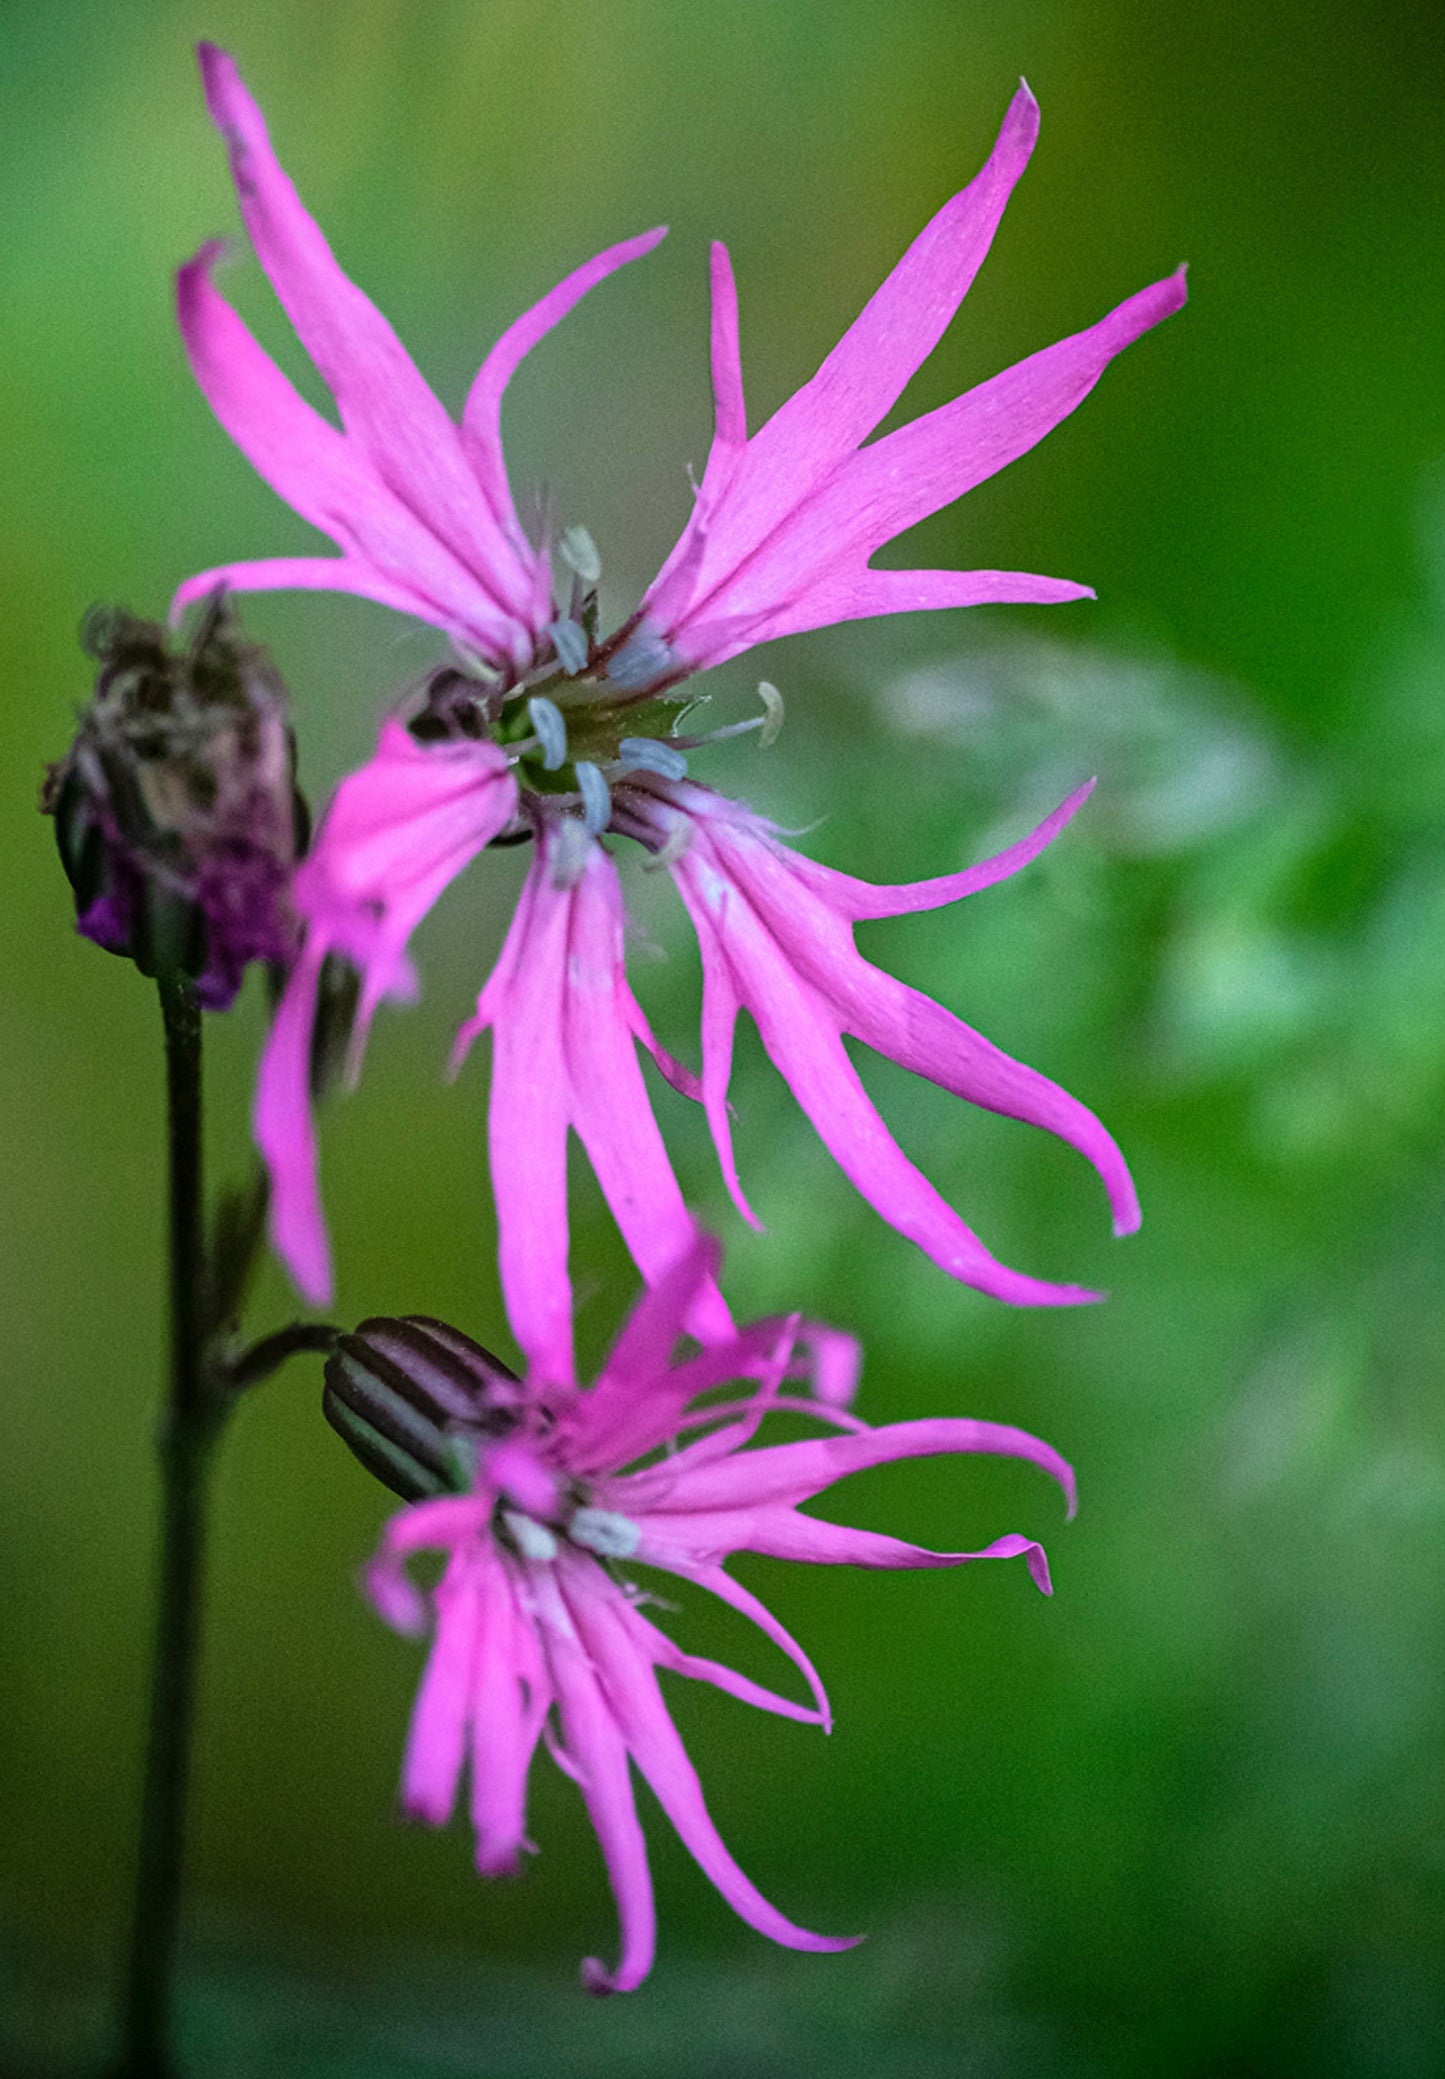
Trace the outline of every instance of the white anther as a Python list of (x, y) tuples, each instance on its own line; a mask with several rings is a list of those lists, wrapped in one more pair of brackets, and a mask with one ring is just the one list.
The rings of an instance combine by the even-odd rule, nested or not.
[(767, 748), (777, 739), (784, 722), (784, 702), (779, 690), (770, 682), (760, 681), (757, 690), (764, 707), (764, 717), (759, 739), (759, 748)]
[(557, 1539), (546, 1526), (519, 1512), (503, 1511), (503, 1522), (523, 1558), (539, 1563), (550, 1562), (556, 1558), (558, 1550)]
[(677, 780), (687, 777), (687, 762), (685, 754), (677, 746), (654, 739), (629, 737), (620, 740), (618, 747), (619, 759), (626, 770), (649, 770), (669, 779)]
[(568, 618), (560, 618), (547, 624), (547, 632), (551, 636), (558, 659), (567, 676), (576, 676), (585, 669), (588, 658), (588, 645), (585, 633), (578, 623)]
[(544, 695), (532, 695), (528, 701), (528, 715), (542, 751), (542, 764), (547, 771), (557, 771), (567, 759), (567, 731), (564, 717), (555, 703)]
[(601, 577), (600, 555), (590, 532), (583, 526), (577, 525), (564, 530), (557, 544), (557, 551), (563, 562), (588, 585), (595, 585)]
[(573, 765), (582, 799), (584, 812), (583, 820), (588, 836), (598, 837), (609, 825), (612, 815), (612, 804), (610, 791), (600, 768), (590, 761), (576, 760)]
[(634, 1521), (617, 1512), (583, 1506), (575, 1512), (568, 1527), (568, 1534), (573, 1541), (605, 1558), (628, 1559), (636, 1554), (641, 1541), (641, 1529)]

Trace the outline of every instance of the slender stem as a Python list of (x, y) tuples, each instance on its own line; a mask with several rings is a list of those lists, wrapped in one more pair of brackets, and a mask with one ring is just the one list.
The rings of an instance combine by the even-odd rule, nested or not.
[(222, 1376), (232, 1392), (242, 1391), (266, 1380), (294, 1354), (330, 1354), (342, 1332), (329, 1324), (295, 1323), (259, 1339), (229, 1360)]
[(163, 1487), (155, 1643), (131, 1949), (123, 2004), (120, 2079), (171, 2079), (176, 2070), (172, 2046), (173, 1979), (178, 1930), (187, 1782), (194, 1708), (209, 1467), (224, 1404), (210, 1387), (205, 1360), (205, 1248), (203, 1231), (201, 1021), (193, 993), (185, 980), (162, 979), (159, 985), (166, 1046), (169, 1146), (170, 1314), (170, 1387), (157, 1438)]

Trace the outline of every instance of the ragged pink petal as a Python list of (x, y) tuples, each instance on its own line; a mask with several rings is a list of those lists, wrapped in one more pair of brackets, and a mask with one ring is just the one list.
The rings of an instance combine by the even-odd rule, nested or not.
[[(519, 624), (511, 611), (488, 592), (445, 536), (436, 534), (379, 474), (372, 460), (357, 444), (307, 404), (215, 288), (210, 273), (222, 249), (214, 241), (178, 272), (177, 315), (193, 371), (218, 420), (267, 483), (307, 521), (332, 537), (344, 554), (335, 564), (308, 558), (226, 566), (224, 576), (233, 590), (272, 589), (297, 579), (308, 589), (329, 588), (355, 592), (455, 631), (488, 655), (509, 656), (519, 641)], [(172, 606), (175, 613), (203, 589), (213, 589), (218, 573), (207, 573), (181, 587)]]
[(500, 429), (502, 396), (519, 365), (536, 344), (561, 321), (591, 289), (621, 267), (651, 251), (666, 234), (666, 227), (659, 227), (608, 248), (573, 271), (505, 331), (487, 355), (470, 390), (463, 413), (462, 438), (473, 467), (496, 512), (501, 515), (516, 539), (521, 539), (503, 458)]
[(591, 1654), (577, 1634), (572, 1612), (550, 1574), (536, 1582), (539, 1619), (567, 1745), (607, 1867), (621, 1922), (621, 1952), (617, 1966), (609, 1971), (598, 1959), (586, 1959), (582, 1973), (584, 1986), (597, 1993), (634, 1990), (650, 1971), (655, 1948), (655, 1908), (645, 1846), (630, 1779), (627, 1742)]
[(728, 1853), (707, 1811), (698, 1779), (659, 1693), (650, 1658), (630, 1634), (628, 1607), (598, 1587), (598, 1579), (580, 1569), (567, 1569), (565, 1595), (581, 1641), (600, 1678), (610, 1712), (629, 1750), (682, 1840), (712, 1883), (744, 1922), (786, 1947), (829, 1952), (850, 1947), (860, 1938), (831, 1938), (817, 1935), (791, 1922), (762, 1896)]
[(709, 1684), (751, 1706), (803, 1723), (825, 1725), (825, 1712), (817, 1706), (804, 1705), (782, 1696), (716, 1661), (684, 1652), (660, 1630), (646, 1621), (636, 1609), (629, 1609), (629, 1628), (654, 1662), (668, 1670)]
[(627, 811), (630, 827), (666, 859), (696, 932), (703, 965), (703, 1097), (725, 1179), (744, 1212), (731, 1143), (728, 1102), (734, 1024), (741, 1008), (751, 1013), (767, 1052), (839, 1165), (880, 1214), (957, 1279), (1018, 1304), (1071, 1304), (1097, 1296), (1083, 1288), (1031, 1279), (999, 1263), (898, 1147), (869, 1098), (843, 1043), (846, 1034), (974, 1104), (1039, 1126), (1076, 1147), (1094, 1165), (1109, 1192), (1117, 1233), (1138, 1225), (1137, 1201), (1124, 1159), (1097, 1117), (1051, 1081), (1006, 1054), (940, 1006), (861, 959), (852, 940), (854, 919), (934, 906), (986, 886), (1032, 859), (1074, 811), (1089, 790), (1081, 789), (1030, 836), (993, 860), (964, 874), (889, 890), (834, 873), (790, 852), (760, 818), (692, 783), (657, 780), (636, 791)]
[(525, 1839), (526, 1792), (530, 1767), (552, 1699), (552, 1685), (533, 1628), (517, 1607), (516, 1588), (499, 1554), (486, 1545), (486, 1593), (482, 1608), (470, 1706), (470, 1813), (475, 1832), (477, 1869), (484, 1875), (514, 1874)]
[(444, 1824), (452, 1812), (466, 1748), (482, 1622), (480, 1566), (470, 1553), (456, 1552), (435, 1592), (436, 1633), (413, 1713), (403, 1767), (402, 1804), (406, 1814), (432, 1825)]
[(838, 1481), (870, 1466), (926, 1456), (982, 1454), (1024, 1458), (1060, 1483), (1072, 1516), (1076, 1485), (1071, 1467), (1050, 1445), (1018, 1428), (981, 1421), (947, 1417), (905, 1422), (739, 1452), (716, 1463), (679, 1472), (666, 1462), (615, 1482), (616, 1506), (630, 1512), (702, 1512), (806, 1501)]
[(924, 229), (811, 379), (749, 440), (743, 412), (735, 287), (726, 250), (714, 247), (712, 349), (716, 428), (708, 465), (687, 525), (643, 602), (641, 617), (667, 657), (693, 669), (713, 665), (763, 640), (864, 616), (1002, 601), (1054, 602), (1090, 596), (1083, 585), (1013, 572), (874, 571), (870, 559), (887, 543), (1024, 453), (1083, 400), (1113, 355), (1184, 301), (1183, 272), (1127, 301), (1100, 323), (873, 443), (867, 440), (937, 342), (976, 275), (1037, 134), (1038, 111), (1026, 86), (1019, 88), (985, 169)]
[(518, 793), (504, 754), (492, 744), (464, 744), (422, 749), (397, 722), (386, 722), (373, 761), (342, 782), (311, 853), (297, 873), (291, 894), (306, 933), (262, 1055), (254, 1112), (256, 1137), (271, 1178), (270, 1222), (273, 1241), (305, 1297), (319, 1305), (330, 1295), (329, 1254), (321, 1209), (311, 1099), (311, 1063), (319, 987), (326, 957), (338, 952), (360, 970), (361, 986), (351, 1037), (353, 1067), (358, 1062), (373, 1012), (383, 995), (409, 996), (414, 984), (405, 950), (410, 935), (452, 879), (513, 818)]
[[(860, 449), (818, 495), (792, 515), (769, 549), (792, 590), (866, 560), (886, 542), (958, 498), (1027, 452), (1085, 399), (1116, 354), (1185, 303), (1183, 270), (1128, 299), (1099, 323), (1019, 363), (962, 396)], [(756, 567), (727, 588), (725, 610), (735, 612), (761, 608), (765, 578)]]
[[(960, 872), (913, 883), (891, 885), (868, 882), (826, 867), (802, 854), (786, 853), (787, 867), (812, 888), (832, 911), (854, 922), (941, 908), (1005, 880), (1033, 861), (1060, 834), (1093, 793), (1096, 782), (1092, 779), (1081, 785), (1024, 838), (989, 859)], [(746, 814), (739, 814), (739, 823), (747, 822)]]
[(303, 1297), (314, 1306), (328, 1304), (332, 1293), (330, 1253), (320, 1198), (316, 1136), (310, 1093), (312, 1043), (318, 991), (326, 948), (315, 945), (302, 951), (288, 978), (261, 1057), (253, 1111), (253, 1131), (270, 1180), (268, 1219), (272, 1243)]
[(399, 584), (391, 584), (363, 562), (347, 556), (276, 558), (237, 561), (205, 570), (182, 582), (173, 595), (168, 613), (172, 624), (178, 623), (188, 607), (217, 593), (286, 590), (333, 591), (369, 598), (403, 613), (421, 615), (424, 608), (416, 593)]
[(342, 271), (272, 151), (263, 117), (228, 54), (202, 44), (200, 55), (209, 108), (228, 145), (241, 211), (256, 252), (302, 343), (336, 400), (347, 435), (387, 490), (462, 561), (479, 588), (525, 632), (531, 593), (531, 555), (520, 553), (467, 463), (457, 429), (416, 369), (388, 322)]
[[(458, 1041), (459, 1056), (483, 1028), (493, 1031), (493, 1067), (489, 1119), (492, 1183), (498, 1210), (500, 1267), (509, 1320), (534, 1369), (563, 1384), (573, 1381), (566, 1172), (568, 1132), (577, 1131), (634, 1260), (650, 1283), (662, 1282), (697, 1238), (655, 1121), (636, 1052), (634, 1008), (625, 982), (622, 899), (615, 868), (602, 847), (592, 844), (579, 874), (558, 884), (554, 839), (545, 829), (538, 837), (537, 855), (496, 967)], [(729, 1337), (731, 1322), (711, 1274), (696, 1278), (686, 1306), (686, 1325), (703, 1340)]]

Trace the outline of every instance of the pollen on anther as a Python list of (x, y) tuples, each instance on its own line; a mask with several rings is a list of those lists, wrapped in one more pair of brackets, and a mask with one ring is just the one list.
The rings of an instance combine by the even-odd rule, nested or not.
[(558, 770), (567, 759), (567, 731), (564, 717), (556, 704), (544, 695), (533, 695), (528, 702), (528, 715), (541, 748), (543, 768), (549, 771)]

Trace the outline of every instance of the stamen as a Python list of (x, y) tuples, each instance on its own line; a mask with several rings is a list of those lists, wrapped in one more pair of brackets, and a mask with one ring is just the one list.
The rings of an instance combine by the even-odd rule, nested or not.
[(760, 748), (768, 748), (777, 739), (784, 722), (784, 702), (779, 690), (769, 681), (760, 681), (757, 690), (765, 711), (759, 741)]
[(686, 778), (687, 761), (683, 751), (674, 744), (648, 738), (623, 738), (618, 745), (619, 758), (625, 770), (647, 770), (672, 780)]
[(567, 733), (565, 720), (559, 708), (549, 697), (534, 694), (528, 701), (528, 714), (542, 750), (542, 764), (547, 771), (556, 771), (565, 763), (567, 756)]
[(557, 1539), (549, 1529), (532, 1518), (518, 1512), (502, 1511), (503, 1521), (522, 1557), (533, 1562), (547, 1562), (555, 1559), (558, 1551)]
[(590, 532), (584, 526), (576, 525), (564, 530), (557, 543), (557, 551), (562, 561), (587, 585), (594, 585), (599, 581), (601, 573), (600, 556)]
[(568, 1528), (571, 1539), (602, 1557), (622, 1559), (632, 1558), (641, 1543), (641, 1531), (637, 1524), (618, 1512), (583, 1506), (575, 1512)]
[(589, 837), (597, 837), (608, 827), (612, 816), (612, 803), (610, 791), (600, 768), (590, 761), (580, 760), (574, 762), (574, 768), (584, 808), (584, 826)]
[(588, 660), (588, 645), (584, 631), (573, 619), (560, 618), (547, 623), (547, 632), (551, 637), (564, 672), (574, 677), (584, 671)]

